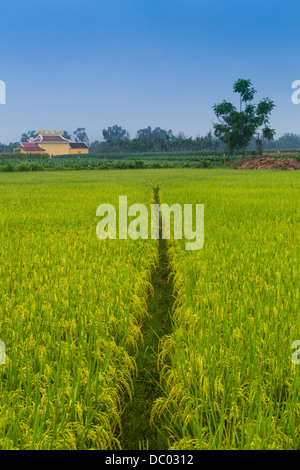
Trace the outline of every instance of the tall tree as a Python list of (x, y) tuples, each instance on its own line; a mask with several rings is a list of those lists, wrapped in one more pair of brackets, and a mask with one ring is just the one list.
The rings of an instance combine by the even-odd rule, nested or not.
[(76, 142), (82, 142), (87, 144), (88, 146), (89, 144), (89, 139), (85, 128), (77, 128), (73, 133), (75, 141)]
[(68, 131), (64, 130), (61, 135), (62, 137), (69, 140), (71, 139), (71, 135)]
[(121, 126), (115, 125), (111, 127), (108, 127), (108, 129), (103, 129), (102, 132), (103, 137), (106, 142), (110, 144), (112, 143), (116, 143), (129, 139), (129, 133), (124, 129)]
[(300, 135), (298, 135), (291, 133), (287, 133), (277, 139), (276, 144), (276, 148), (281, 149), (299, 149), (300, 147)]
[(26, 133), (26, 132), (22, 134), (21, 138), (21, 142), (26, 142), (31, 138), (35, 138), (39, 135), (38, 134), (35, 130), (31, 130)]
[(136, 137), (137, 139), (146, 138), (150, 141), (152, 140), (152, 129), (149, 125), (147, 128), (141, 129), (137, 131), (137, 135)]
[(239, 112), (233, 104), (225, 100), (220, 103), (213, 106), (214, 110), (219, 122), (213, 124), (214, 128), (214, 135), (227, 144), (228, 154), (228, 160), (232, 152), (238, 148), (242, 149), (243, 158), (245, 155), (245, 150), (251, 139), (256, 134), (260, 134), (268, 141), (273, 139), (275, 135), (275, 130), (269, 127), (269, 118), (271, 113), (275, 106), (274, 102), (267, 98), (262, 99), (257, 105), (252, 103), (256, 92), (250, 80), (240, 79), (233, 84), (233, 91), (239, 94)]
[(137, 133), (137, 138), (147, 137), (150, 141), (158, 140), (160, 139), (164, 141), (167, 140), (176, 139), (173, 135), (172, 130), (167, 131), (158, 127), (152, 130), (152, 129), (149, 125), (147, 128), (138, 130)]

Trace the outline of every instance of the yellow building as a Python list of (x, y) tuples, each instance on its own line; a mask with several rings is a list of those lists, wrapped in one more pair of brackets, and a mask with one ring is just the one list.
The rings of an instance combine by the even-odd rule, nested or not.
[(50, 130), (47, 134), (45, 131), (39, 131), (37, 137), (29, 139), (28, 142), (21, 142), (15, 150), (14, 148), (14, 152), (23, 154), (36, 153), (43, 153), (48, 154), (51, 156), (63, 155), (76, 154), (89, 154), (89, 149), (86, 143), (80, 142), (73, 142), (61, 136), (61, 132), (55, 130), (53, 134)]

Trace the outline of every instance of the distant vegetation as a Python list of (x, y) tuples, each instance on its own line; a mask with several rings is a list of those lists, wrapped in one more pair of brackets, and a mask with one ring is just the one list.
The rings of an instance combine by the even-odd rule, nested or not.
[[(136, 137), (130, 139), (128, 132), (120, 126), (113, 126), (102, 132), (108, 137), (106, 139), (93, 141), (89, 144), (90, 154), (120, 154), (145, 153), (204, 152), (224, 153), (227, 146), (218, 139), (214, 137), (211, 131), (201, 137), (199, 136), (194, 139), (186, 136), (182, 133), (175, 136), (171, 130), (167, 131), (160, 128), (153, 129), (150, 127), (138, 131)], [(287, 133), (277, 139), (269, 141), (262, 138), (263, 150), (272, 150), (300, 150), (300, 135), (292, 133)], [(12, 153), (21, 141), (27, 141), (30, 136), (36, 135), (36, 131), (28, 131), (27, 133), (23, 133), (19, 141), (6, 144), (0, 143), (0, 153)], [(72, 138), (76, 141), (83, 141), (88, 143), (89, 139), (86, 132), (83, 128), (79, 128), (79, 132)], [(257, 151), (256, 137), (252, 137), (247, 147), (247, 150)], [(62, 135), (66, 138), (71, 138), (71, 134), (67, 131), (63, 131)]]
[[(127, 169), (192, 168), (214, 168), (222, 166), (226, 163), (227, 157), (220, 151), (213, 152), (205, 151), (200, 152), (172, 152), (132, 153), (128, 154), (120, 153), (109, 153), (82, 155), (80, 156), (73, 155), (57, 156), (50, 159), (48, 155), (40, 154), (25, 155), (15, 154), (4, 154), (0, 155), (0, 172), (20, 172), (41, 171), (48, 170), (53, 171), (76, 170), (110, 170)], [(286, 158), (292, 157), (296, 159), (300, 162), (300, 152), (297, 154), (292, 154), (288, 152), (273, 155), (279, 158), (285, 157)], [(246, 156), (248, 157), (256, 155), (256, 151), (247, 151)], [(236, 157), (229, 165), (233, 164), (241, 157)]]
[(178, 167), (187, 168), (191, 167), (200, 168), (207, 168), (220, 165), (225, 161), (221, 152), (204, 152), (183, 152), (175, 154), (166, 152), (164, 153), (143, 153), (137, 154), (133, 153), (129, 154), (117, 153), (95, 154), (76, 156), (57, 156), (50, 159), (48, 155), (40, 154), (25, 155), (15, 154), (4, 154), (0, 155), (0, 172), (12, 172), (16, 171), (20, 172), (50, 170), (90, 170), (94, 169), (99, 170), (158, 168), (173, 168)]

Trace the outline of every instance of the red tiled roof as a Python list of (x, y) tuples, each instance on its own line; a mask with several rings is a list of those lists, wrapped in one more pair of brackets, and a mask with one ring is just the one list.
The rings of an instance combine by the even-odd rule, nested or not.
[(70, 148), (74, 149), (87, 148), (88, 148), (87, 144), (83, 143), (77, 142), (74, 143), (70, 142)]
[(30, 141), (36, 143), (41, 142), (45, 142), (45, 143), (49, 142), (54, 143), (54, 142), (65, 143), (69, 143), (69, 140), (64, 138), (60, 135), (41, 135), (36, 138)]
[(34, 152), (34, 151), (41, 152), (45, 152), (45, 148), (44, 150), (38, 143), (26, 142), (22, 142), (20, 146), (24, 148), (24, 150)]

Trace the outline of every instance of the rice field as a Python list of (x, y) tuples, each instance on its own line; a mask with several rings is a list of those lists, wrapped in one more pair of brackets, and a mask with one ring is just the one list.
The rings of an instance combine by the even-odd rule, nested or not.
[[(292, 343), (300, 337), (299, 302), (300, 233), (299, 226), (299, 175), (276, 172), (246, 172), (242, 174), (217, 172), (188, 173), (186, 177), (165, 180), (161, 198), (168, 203), (205, 203), (205, 245), (199, 252), (185, 252), (183, 241), (173, 240), (169, 246), (169, 260), (173, 276), (176, 301), (173, 317), (174, 333), (166, 337), (160, 352), (161, 372), (164, 393), (154, 406), (151, 418), (160, 418), (168, 429), (171, 449), (300, 449), (300, 381), (299, 366), (292, 364)], [(172, 365), (163, 366), (167, 356)]]
[(136, 358), (139, 352), (150, 354), (143, 347), (143, 326), (148, 316), (149, 299), (153, 296), (152, 276), (161, 254), (158, 240), (99, 240), (96, 235), (98, 204), (109, 203), (117, 207), (119, 195), (128, 195), (128, 204), (141, 203), (149, 207), (153, 200), (153, 187), (159, 184), (161, 203), (205, 204), (205, 243), (201, 251), (185, 251), (185, 240), (167, 240), (169, 282), (173, 283), (174, 303), (172, 314), (172, 331), (161, 338), (156, 358), (159, 376), (160, 397), (153, 399), (149, 425), (159, 428), (161, 437), (168, 449), (299, 449), (300, 425), (299, 411), (300, 367), (292, 363), (292, 343), (300, 338), (299, 305), (299, 172), (187, 169), (70, 172), (0, 173), (0, 339), (6, 345), (6, 364), (0, 364), (0, 449), (122, 449), (122, 415), (129, 402), (135, 400), (134, 379), (138, 373)]
[(151, 203), (152, 192), (142, 185), (132, 194), (132, 181), (95, 176), (86, 177), (60, 174), (54, 177), (50, 174), (1, 178), (0, 291), (0, 336), (6, 347), (6, 364), (0, 366), (0, 449), (96, 449), (119, 448), (120, 419), (124, 397), (128, 400), (132, 393), (132, 377), (135, 371), (135, 354), (141, 338), (140, 327), (147, 310), (146, 302), (152, 265), (156, 262), (157, 251), (154, 242), (144, 243), (130, 240), (122, 241), (114, 240), (100, 241), (96, 236), (96, 208), (101, 203), (117, 201), (119, 191), (128, 194), (128, 200), (138, 197), (144, 204)]

